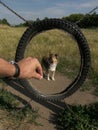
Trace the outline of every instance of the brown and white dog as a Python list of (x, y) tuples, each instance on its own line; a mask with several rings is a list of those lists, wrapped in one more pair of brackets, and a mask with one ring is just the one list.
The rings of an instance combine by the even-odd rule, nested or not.
[(49, 56), (48, 57), (44, 56), (42, 59), (42, 65), (44, 73), (44, 75), (47, 79), (49, 82), (50, 79), (54, 81), (55, 81), (55, 75), (56, 69), (58, 62), (58, 55), (56, 54), (49, 54)]

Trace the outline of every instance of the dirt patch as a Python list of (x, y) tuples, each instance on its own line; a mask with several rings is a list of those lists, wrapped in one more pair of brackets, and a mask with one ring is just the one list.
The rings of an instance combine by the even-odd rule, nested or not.
[(51, 94), (58, 93), (62, 91), (67, 88), (67, 87), (71, 82), (71, 80), (64, 76), (58, 73), (56, 75), (55, 81), (50, 80), (50, 81), (47, 80), (43, 78), (42, 80), (38, 80), (34, 79), (29, 80), (31, 85), (36, 89), (45, 94)]

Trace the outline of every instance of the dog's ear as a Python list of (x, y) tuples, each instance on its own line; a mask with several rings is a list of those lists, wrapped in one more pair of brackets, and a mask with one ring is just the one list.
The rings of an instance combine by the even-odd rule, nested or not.
[(55, 54), (56, 58), (58, 58), (58, 54)]

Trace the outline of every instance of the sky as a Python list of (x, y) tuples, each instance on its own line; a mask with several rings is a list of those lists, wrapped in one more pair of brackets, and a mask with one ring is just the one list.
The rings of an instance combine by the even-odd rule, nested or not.
[[(77, 13), (81, 13), (85, 14), (89, 12), (91, 10), (97, 6), (98, 6), (98, 0), (0, 0), (2, 1), (8, 5), (9, 7), (13, 9), (23, 17), (27, 20), (36, 20), (36, 18), (38, 18), (42, 19), (46, 17), (51, 18), (62, 18), (63, 16), (67, 16), (71, 14)], [(0, 19), (6, 18), (10, 24), (18, 24), (23, 22), (23, 21), (8, 10), (0, 4)], [(97, 8), (96, 13), (98, 13), (98, 9)]]

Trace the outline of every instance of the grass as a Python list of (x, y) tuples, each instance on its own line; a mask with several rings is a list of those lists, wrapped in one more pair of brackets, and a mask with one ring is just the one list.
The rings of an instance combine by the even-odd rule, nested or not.
[[(56, 30), (47, 31), (40, 34), (34, 37), (26, 48), (25, 57), (31, 56), (33, 57), (37, 57), (40, 61), (42, 57), (42, 56), (50, 54), (48, 53), (50, 52), (57, 53), (59, 56), (59, 61), (58, 68), (57, 68), (59, 72), (61, 72), (65, 75), (72, 80), (73, 80), (78, 72), (80, 63), (79, 51), (75, 40), (67, 33), (65, 33), (62, 31), (55, 29)], [(2, 57), (6, 59), (6, 60), (10, 60), (14, 59), (15, 56), (16, 48), (20, 39), (26, 28), (20, 27), (22, 28), (7, 27), (9, 26), (3, 27), (1, 25), (0, 30), (0, 57)], [(98, 64), (98, 59), (97, 61), (98, 53), (98, 43), (97, 45), (98, 40), (97, 35), (98, 37), (98, 28), (93, 28), (91, 29), (82, 29), (83, 32), (87, 40), (90, 47), (91, 52), (92, 68), (90, 71), (88, 78), (85, 83), (83, 87), (82, 87), (84, 90), (93, 87), (97, 88), (96, 89), (96, 94), (98, 90), (98, 68), (97, 70)]]
[(4, 27), (0, 27), (0, 57), (1, 57), (7, 60), (11, 60), (14, 59), (17, 45), (19, 41), (20, 38), (25, 30), (25, 28), (16, 28), (18, 29), (11, 27), (6, 26), (3, 28)]
[(0, 122), (2, 122), (2, 124), (4, 127), (4, 128), (8, 129), (5, 127), (8, 127), (12, 129), (14, 129), (18, 128), (23, 124), (28, 124), (30, 123), (38, 125), (36, 124), (38, 124), (36, 120), (39, 117), (38, 110), (33, 111), (35, 110), (31, 110), (33, 109), (29, 106), (25, 107), (24, 109), (20, 108), (19, 109), (19, 104), (21, 104), (17, 101), (16, 97), (14, 97), (11, 93), (6, 91), (7, 90), (1, 89), (0, 90)]
[[(79, 67), (80, 60), (78, 46), (77, 48), (76, 42), (77, 41), (73, 40), (72, 36), (67, 33), (65, 33), (62, 31), (55, 29), (56, 30), (47, 31), (40, 34), (36, 36), (32, 39), (30, 43), (27, 47), (26, 51), (25, 56), (31, 56), (39, 58), (40, 61), (42, 57), (49, 54), (50, 52), (55, 53), (57, 53), (59, 56), (59, 61), (58, 68), (57, 68), (59, 72), (64, 72), (62, 73), (66, 75), (66, 73), (72, 76), (73, 74), (75, 75), (77, 71), (76, 68), (78, 69)], [(74, 73), (72, 72), (73, 68), (75, 70)], [(69, 72), (70, 70), (70, 74)]]
[[(57, 70), (61, 73), (62, 73), (72, 80), (74, 78), (78, 71), (80, 63), (79, 51), (75, 41), (69, 34), (59, 30), (55, 29), (56, 30), (47, 31), (40, 34), (33, 38), (30, 43), (26, 48), (25, 57), (29, 56), (36, 57), (41, 61), (42, 56), (47, 55), (51, 52), (57, 53), (59, 56), (59, 62)], [(91, 53), (92, 67), (90, 71), (87, 79), (83, 86), (82, 85), (83, 90), (88, 89), (94, 88), (95, 90), (94, 95), (95, 93), (98, 97), (98, 48), (98, 28), (93, 28), (95, 29), (82, 29), (83, 32), (87, 40), (90, 47)], [(1, 57), (9, 61), (14, 59), (17, 46), (20, 39), (26, 28), (17, 28), (5, 26), (0, 26), (0, 57)], [(72, 112), (73, 110), (76, 116), (77, 115), (80, 117), (78, 121), (77, 116), (75, 117), (69, 114), (73, 114), (65, 110), (66, 117), (63, 112), (60, 114), (64, 116), (59, 116), (59, 121), (60, 121), (62, 117), (62, 120), (60, 125), (65, 128), (65, 119), (69, 124), (66, 125), (68, 125), (72, 126), (71, 123), (78, 123), (75, 129), (82, 130), (94, 130), (92, 127), (92, 129), (87, 126), (92, 126), (91, 122), (95, 122), (96, 124), (92, 124), (98, 127), (98, 118), (96, 121), (91, 119), (89, 116), (87, 109), (89, 108), (89, 114), (91, 110), (90, 107), (83, 107), (79, 106), (78, 108), (77, 106), (72, 108)], [(17, 109), (17, 105), (16, 99), (15, 99), (7, 92), (0, 90), (0, 110), (2, 120), (4, 115), (13, 112)], [(16, 126), (19, 125), (19, 122), (23, 122), (27, 121), (32, 122), (36, 122), (36, 118), (38, 117), (38, 113), (32, 113), (31, 109), (30, 108), (26, 108), (26, 109), (22, 111), (16, 116), (11, 115), (9, 119), (9, 121), (13, 122), (14, 125), (16, 121)], [(0, 83), (3, 87), (3, 83), (1, 79)], [(92, 110), (92, 114), (94, 112), (97, 110), (93, 109)], [(86, 114), (84, 117), (83, 111), (84, 113), (86, 109)], [(73, 129), (74, 128), (70, 129), (73, 130)], [(98, 106), (97, 109), (98, 111)], [(63, 120), (63, 125), (62, 123)]]
[(92, 88), (93, 87), (97, 88), (96, 89), (95, 92), (97, 96), (98, 94), (98, 68), (97, 70), (98, 64), (98, 59), (97, 61), (98, 53), (98, 37), (97, 39), (98, 33), (98, 28), (94, 28), (90, 29), (84, 29), (83, 32), (86, 37), (88, 41), (91, 53), (91, 69), (89, 75), (89, 77), (88, 77), (91, 81)]
[[(33, 38), (28, 46), (26, 50), (25, 56), (31, 56), (38, 57), (40, 61), (40, 59), (45, 55), (48, 55), (49, 51), (50, 52), (58, 53), (59, 57), (58, 71), (62, 73), (72, 80), (74, 79), (77, 74), (79, 70), (80, 62), (79, 52), (76, 41), (72, 38), (72, 36), (67, 33), (62, 32), (64, 31), (57, 30), (53, 30), (51, 31), (47, 31), (40, 34)], [(91, 61), (92, 61), (91, 65), (91, 69), (89, 73), (88, 78), (85, 83), (83, 87), (82, 86), (83, 90), (88, 89), (92, 88), (90, 87), (96, 88), (96, 94), (98, 91), (97, 92), (98, 82), (98, 68), (97, 70), (98, 62), (97, 58), (98, 54), (98, 43), (97, 45), (98, 37), (97, 39), (98, 33), (98, 28), (93, 28), (95, 29), (82, 29), (83, 32), (87, 40), (90, 47), (91, 53)]]

